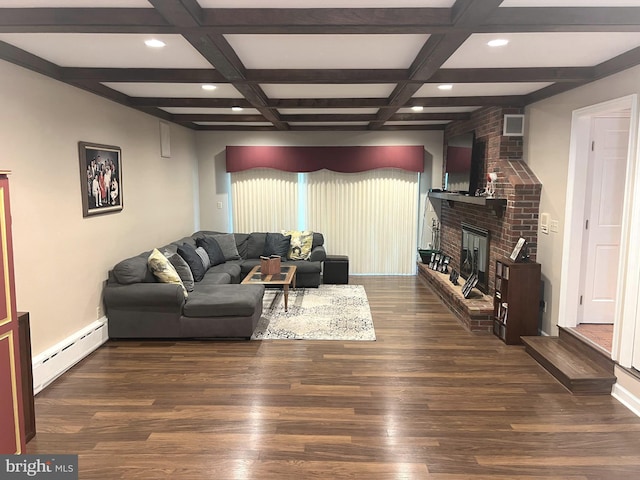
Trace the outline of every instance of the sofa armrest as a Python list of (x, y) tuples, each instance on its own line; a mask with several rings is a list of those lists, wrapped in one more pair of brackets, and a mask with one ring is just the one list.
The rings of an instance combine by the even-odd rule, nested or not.
[(136, 283), (128, 285), (107, 285), (104, 291), (104, 299), (107, 311), (111, 308), (116, 309), (125, 309), (151, 311), (174, 312), (181, 312), (183, 303), (185, 299), (183, 290), (181, 286), (176, 284), (162, 283)]
[(324, 247), (325, 246), (320, 245), (313, 248), (310, 255), (309, 260), (314, 262), (319, 261), (321, 262), (325, 260), (326, 256), (326, 251)]

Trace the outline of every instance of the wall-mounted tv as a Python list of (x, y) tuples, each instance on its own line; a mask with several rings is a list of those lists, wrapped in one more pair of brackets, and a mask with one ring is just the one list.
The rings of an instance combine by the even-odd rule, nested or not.
[(474, 195), (481, 184), (480, 180), (483, 172), (484, 154), (485, 147), (484, 143), (475, 139), (474, 131), (473, 132), (453, 136), (448, 139), (446, 153), (445, 186), (445, 191)]

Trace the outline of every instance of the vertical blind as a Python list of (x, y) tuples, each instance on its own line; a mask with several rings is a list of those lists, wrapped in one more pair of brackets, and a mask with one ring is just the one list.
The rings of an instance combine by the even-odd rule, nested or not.
[[(418, 173), (389, 168), (356, 173), (340, 173), (327, 170), (322, 170), (301, 175), (302, 181), (298, 182), (298, 174), (266, 169), (256, 169), (231, 173), (233, 226), (236, 232), (267, 231), (277, 231), (294, 228), (311, 230), (323, 233), (328, 254), (338, 254), (349, 255), (351, 274), (414, 274), (417, 242)], [(299, 198), (305, 198), (304, 218), (296, 219)]]
[(253, 169), (231, 174), (232, 225), (235, 232), (278, 232), (283, 229), (296, 229), (298, 225), (298, 174), (270, 169)]

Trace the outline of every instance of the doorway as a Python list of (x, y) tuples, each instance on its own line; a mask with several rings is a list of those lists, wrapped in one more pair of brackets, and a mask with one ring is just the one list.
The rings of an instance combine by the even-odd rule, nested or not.
[(628, 175), (630, 164), (630, 120), (635, 99), (628, 97), (575, 111), (573, 117), (568, 181), (563, 259), (563, 279), (560, 295), (561, 309), (558, 325), (570, 329), (614, 359), (616, 323), (619, 319), (620, 306), (618, 300), (621, 287), (619, 283), (622, 265), (621, 248), (625, 219), (625, 200), (628, 193)]

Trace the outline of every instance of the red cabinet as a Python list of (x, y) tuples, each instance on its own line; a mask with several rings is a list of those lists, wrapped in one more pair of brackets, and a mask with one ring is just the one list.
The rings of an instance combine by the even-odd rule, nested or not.
[(19, 330), (15, 296), (9, 194), (9, 184), (6, 171), (0, 171), (0, 425), (0, 454), (19, 454), (25, 452), (25, 444), (24, 425), (22, 407), (22, 392), (19, 343)]

